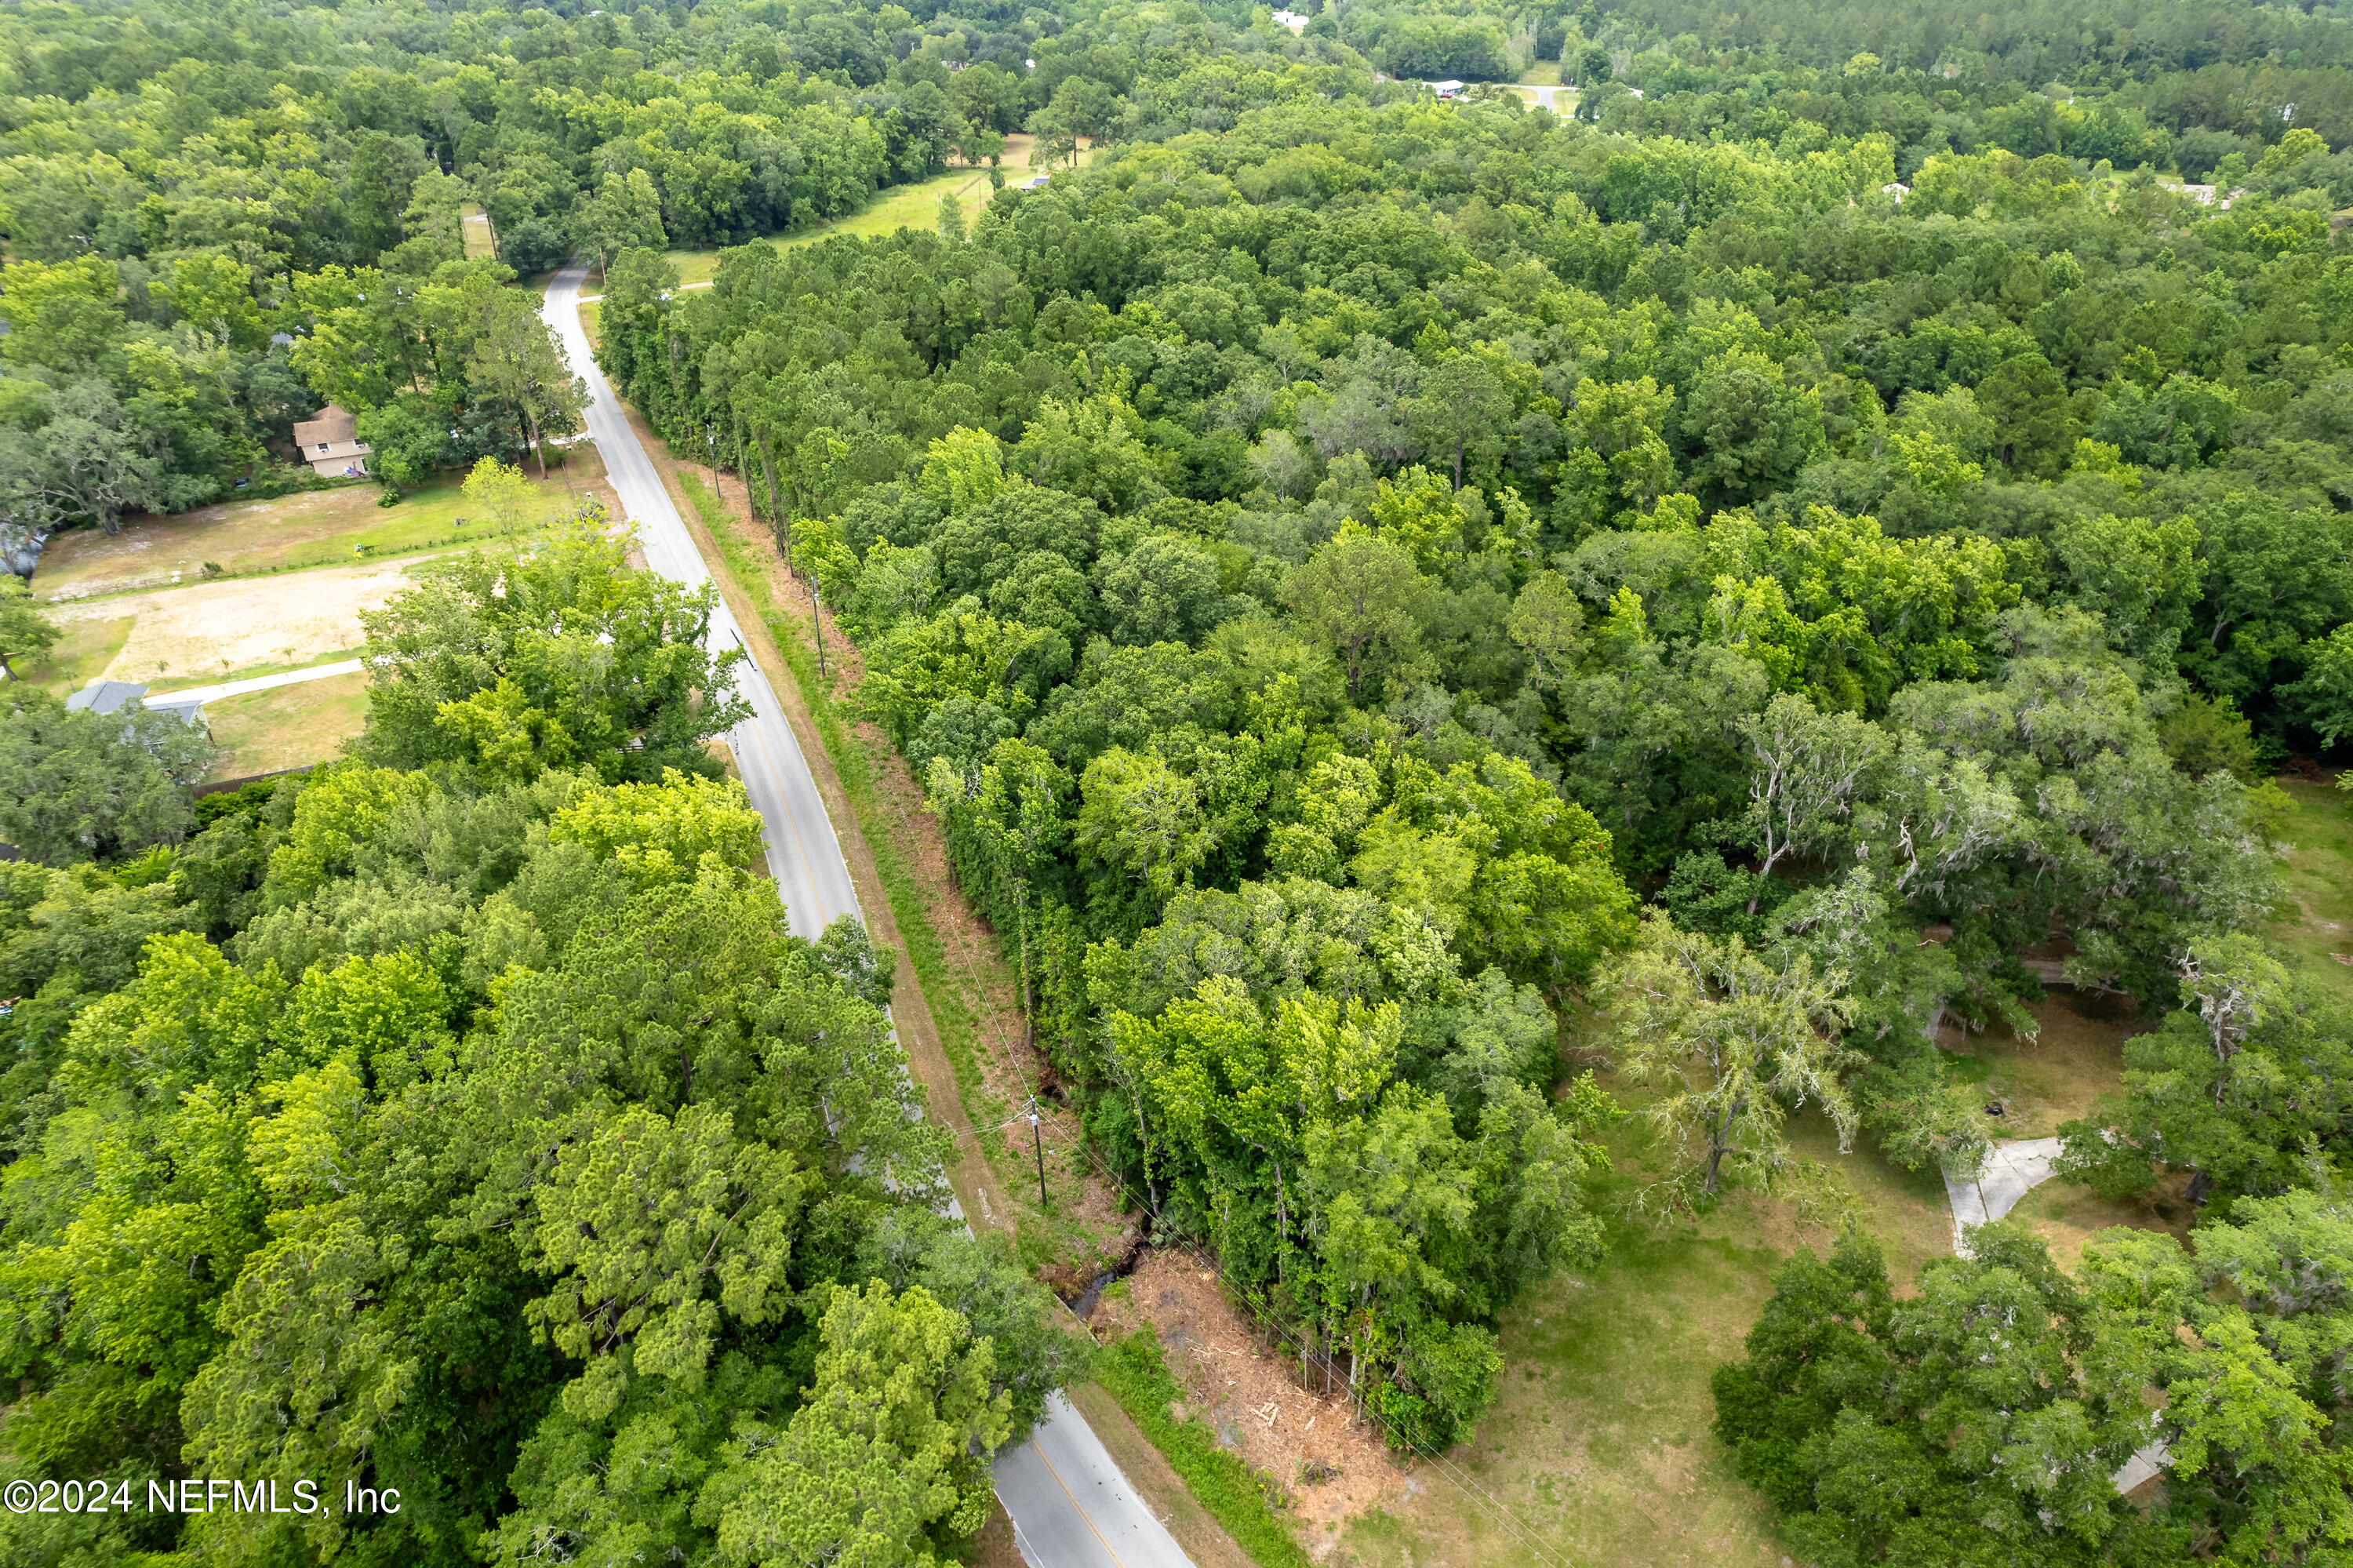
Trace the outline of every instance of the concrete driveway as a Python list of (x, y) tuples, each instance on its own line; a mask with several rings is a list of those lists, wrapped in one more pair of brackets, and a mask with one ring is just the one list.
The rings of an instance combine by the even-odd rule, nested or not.
[(1945, 1181), (1955, 1225), (1955, 1253), (1962, 1257), (1972, 1255), (1966, 1235), (1968, 1229), (2002, 1219), (2031, 1189), (2049, 1179), (2063, 1141), (2053, 1137), (1996, 1144), (1981, 1175), (1974, 1182), (1947, 1175)]

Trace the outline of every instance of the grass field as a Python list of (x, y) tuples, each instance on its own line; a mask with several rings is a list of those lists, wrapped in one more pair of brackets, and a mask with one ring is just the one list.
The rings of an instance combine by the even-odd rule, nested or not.
[[(476, 541), (484, 532), (458, 523), (466, 511), (459, 480), (452, 476), (412, 491), (393, 508), (378, 507), (379, 488), (367, 484), (207, 507), (174, 516), (138, 515), (113, 536), (93, 529), (70, 530), (50, 539), (30, 584), (37, 597), (55, 603), (204, 580), (207, 563), (230, 577), (352, 563), (356, 558)], [(553, 516), (584, 489), (607, 495), (602, 462), (592, 442), (559, 450), (565, 460), (541, 482), (534, 463), (524, 468)]]
[[(1739, 1478), (1711, 1434), (1713, 1368), (1738, 1356), (1781, 1262), (1802, 1244), (1825, 1252), (1847, 1213), (1883, 1247), (1899, 1294), (1909, 1294), (1919, 1266), (1952, 1250), (1951, 1219), (1939, 1173), (1897, 1169), (1866, 1138), (1842, 1156), (1828, 1119), (1809, 1111), (1790, 1122), (1791, 1145), (1829, 1177), (1811, 1201), (1736, 1191), (1695, 1221), (1653, 1225), (1625, 1212), (1637, 1189), (1668, 1173), (1672, 1156), (1644, 1122), (1630, 1119), (1610, 1135), (1614, 1169), (1596, 1195), (1609, 1218), (1611, 1249), (1598, 1269), (1556, 1275), (1519, 1301), (1502, 1319), (1506, 1380), (1474, 1438), (1438, 1462), (1417, 1465), (1407, 1503), (1350, 1522), (1339, 1538), (1348, 1561), (1385, 1568), (1436, 1564), (1690, 1565), (1694, 1568), (1774, 1568), (1786, 1562), (1769, 1507)], [(2115, 1084), (2128, 1020), (2103, 1001), (2058, 990), (2040, 1011), (2043, 1027), (2032, 1042), (1999, 1030), (1968, 1044), (1972, 1071), (2011, 1098), (2012, 1136), (2042, 1134)], [(2118, 1223), (2179, 1230), (2188, 1218), (2176, 1191), (2137, 1204), (2104, 1205), (2082, 1189), (2051, 1182), (2032, 1194), (2019, 1214), (2072, 1264), (2091, 1232)], [(1644, 1104), (1641, 1092), (1609, 1084), (1630, 1110)]]
[(2353, 995), (2353, 794), (2333, 789), (2332, 782), (2283, 779), (2279, 781), (2295, 805), (2284, 832), (2289, 845), (2283, 868), (2286, 895), (2267, 934), (2303, 962), (2301, 966), (2344, 998)]
[(121, 652), (136, 622), (133, 615), (67, 621), (61, 628), (62, 637), (39, 662), (18, 661), (18, 676), (61, 697), (98, 678)]
[(495, 242), (489, 221), (482, 208), (477, 204), (468, 203), (461, 209), (463, 239), (467, 260), (487, 259), (495, 255)]
[(331, 760), (339, 755), (343, 743), (364, 728), (367, 705), (364, 672), (241, 694), (206, 705), (206, 714), (221, 751), (211, 775), (217, 779), (245, 778)]
[(1540, 108), (1545, 103), (1544, 88), (1550, 88), (1552, 111), (1557, 115), (1565, 117), (1573, 115), (1578, 90), (1568, 87), (1553, 87), (1547, 83), (1540, 86), (1523, 84), (1512, 88), (1523, 102)]
[[(936, 226), (940, 199), (953, 194), (963, 204), (968, 222), (991, 194), (986, 169), (958, 169), (923, 183), (887, 189), (860, 213), (813, 229), (764, 241), (782, 250), (843, 234), (870, 238), (886, 236), (902, 228), (931, 228)], [(714, 276), (722, 249), (677, 249), (666, 252), (666, 260), (678, 269), (681, 288), (708, 284)], [(1031, 176), (1008, 155), (1005, 167), (1008, 183), (1018, 183)]]
[[(784, 250), (839, 235), (875, 238), (887, 236), (902, 228), (927, 229), (936, 227), (941, 198), (955, 195), (962, 205), (968, 225), (993, 195), (987, 168), (959, 168), (919, 184), (887, 188), (860, 212), (818, 228), (764, 241)], [(713, 279), (722, 249), (673, 249), (665, 258), (678, 269), (681, 288), (706, 285)], [(1008, 136), (1001, 165), (1008, 185), (1018, 185), (1048, 170), (1031, 170), (1027, 162), (1034, 139), (1024, 132)], [(1079, 161), (1082, 166), (1094, 155), (1092, 147), (1082, 149)]]
[(1959, 1077), (1978, 1086), (1989, 1100), (2003, 1105), (2000, 1136), (2007, 1139), (2032, 1139), (2054, 1135), (2062, 1123), (2085, 1115), (2099, 1096), (2116, 1089), (2121, 1078), (2123, 1039), (2149, 1026), (2152, 1021), (2137, 1018), (2127, 1000), (2079, 992), (2063, 986), (2051, 988), (2047, 1002), (2036, 1012), (2042, 1027), (2033, 1039), (2021, 1039), (2000, 1024), (1952, 1045)]

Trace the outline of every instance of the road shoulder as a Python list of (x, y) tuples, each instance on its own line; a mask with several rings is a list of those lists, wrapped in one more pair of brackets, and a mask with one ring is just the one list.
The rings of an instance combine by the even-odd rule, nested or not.
[[(676, 461), (632, 407), (622, 408), (732, 610), (754, 660), (760, 665), (793, 727), (835, 831), (872, 939), (905, 954), (905, 948), (860, 821), (813, 720), (795, 672), (776, 643), (767, 620), (739, 582), (696, 507), (679, 482)], [(923, 1087), (931, 1112), (956, 1139), (957, 1153), (948, 1179), (965, 1217), (976, 1228), (1013, 1232), (1003, 1204), (992, 1201), (989, 1180), (927, 999), (911, 964), (902, 962), (894, 981), (892, 1013), (913, 1077)]]

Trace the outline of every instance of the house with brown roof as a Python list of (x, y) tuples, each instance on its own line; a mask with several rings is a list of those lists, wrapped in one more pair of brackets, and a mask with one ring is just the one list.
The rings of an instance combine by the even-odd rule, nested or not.
[(293, 434), (303, 459), (322, 477), (364, 477), (369, 472), (364, 460), (373, 449), (356, 439), (356, 417), (338, 406), (330, 404), (310, 420), (294, 423)]

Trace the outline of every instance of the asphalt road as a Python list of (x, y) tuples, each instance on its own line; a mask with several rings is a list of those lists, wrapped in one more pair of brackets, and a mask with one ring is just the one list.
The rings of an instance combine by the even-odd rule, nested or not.
[[(1057, 1393), (1029, 1442), (999, 1455), (993, 1468), (997, 1492), (1013, 1522), (1022, 1556), (1034, 1568), (1191, 1568), (1189, 1560), (1126, 1479), (1082, 1416)], [(749, 657), (737, 666), (738, 685), (754, 714), (726, 736), (753, 803), (764, 821), (769, 863), (797, 934), (812, 938), (840, 914), (862, 916), (846, 862), (797, 737), (764, 673)], [(665, 487), (595, 362), (577, 309), (586, 268), (566, 267), (547, 289), (543, 314), (591, 395), (586, 420), (628, 519), (636, 524), (649, 567), (692, 588), (712, 580), (709, 572)], [(708, 638), (714, 649), (745, 646), (723, 599), (713, 610)]]
[[(834, 917), (861, 914), (847, 865), (795, 734), (765, 675), (749, 657), (735, 667), (738, 690), (753, 706), (753, 716), (726, 735), (749, 796), (764, 821), (769, 865), (796, 934), (814, 939)], [(596, 365), (576, 306), (585, 268), (567, 268), (550, 284), (543, 312), (575, 369), (588, 384), (587, 430), (604, 458), (609, 482), (638, 532), (649, 564), (656, 572), (693, 588), (712, 578), (659, 475)], [(707, 641), (715, 651), (746, 647), (723, 598), (713, 609)]]

